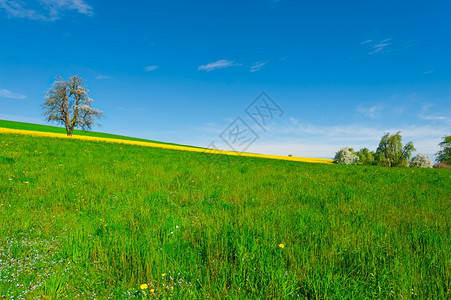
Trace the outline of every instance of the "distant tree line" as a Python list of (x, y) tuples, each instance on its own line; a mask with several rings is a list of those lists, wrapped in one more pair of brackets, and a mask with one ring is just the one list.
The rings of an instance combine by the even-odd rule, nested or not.
[[(416, 149), (411, 141), (404, 145), (402, 143), (402, 137), (398, 131), (396, 134), (392, 134), (387, 133), (382, 137), (378, 147), (375, 152), (371, 151), (367, 148), (363, 148), (358, 151), (354, 151), (353, 148), (345, 147), (339, 150), (336, 154), (333, 162), (337, 164), (356, 165), (375, 165), (389, 167), (406, 167), (429, 168), (433, 167), (432, 160), (427, 155), (419, 154), (411, 159), (412, 154)], [(451, 168), (451, 135), (445, 135), (442, 142), (439, 144), (440, 150), (437, 154), (437, 163), (434, 167), (441, 168)]]

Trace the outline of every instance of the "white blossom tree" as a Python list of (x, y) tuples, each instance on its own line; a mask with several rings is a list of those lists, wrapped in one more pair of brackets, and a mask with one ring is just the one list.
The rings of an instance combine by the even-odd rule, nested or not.
[(412, 158), (410, 162), (410, 167), (421, 168), (432, 168), (432, 165), (433, 167), (432, 161), (429, 156), (421, 154), (418, 154), (418, 155)]
[(84, 130), (89, 130), (94, 125), (101, 125), (94, 120), (104, 116), (103, 112), (97, 109), (91, 107), (93, 100), (88, 95), (89, 92), (86, 88), (82, 79), (77, 75), (75, 75), (66, 80), (59, 76), (52, 86), (47, 92), (45, 96), (45, 100), (42, 104), (44, 110), (43, 114), (48, 122), (56, 122), (65, 125), (66, 131), (68, 136), (72, 136), (73, 128), (80, 128)]
[(344, 147), (337, 152), (334, 158), (333, 163), (338, 164), (350, 165), (354, 165), (358, 163), (359, 159), (359, 157), (353, 153), (353, 149), (348, 147)]

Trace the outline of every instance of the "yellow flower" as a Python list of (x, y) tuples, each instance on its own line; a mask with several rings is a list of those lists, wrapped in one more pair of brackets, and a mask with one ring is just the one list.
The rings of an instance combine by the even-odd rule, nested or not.
[(144, 283), (145, 284), (141, 284), (140, 287), (143, 291), (144, 290), (148, 288), (148, 285)]
[(286, 246), (284, 244), (280, 244), (278, 245), (280, 248), (284, 248)]
[(165, 277), (166, 275), (166, 273), (161, 274), (162, 277)]
[(155, 290), (154, 289), (150, 289), (150, 292), (153, 293), (154, 293)]
[(23, 182), (26, 184), (29, 184), (29, 182), (27, 181)]

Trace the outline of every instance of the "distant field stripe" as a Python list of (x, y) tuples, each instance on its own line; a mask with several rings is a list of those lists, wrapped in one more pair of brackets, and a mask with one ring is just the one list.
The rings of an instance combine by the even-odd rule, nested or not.
[(201, 152), (226, 155), (237, 156), (253, 157), (273, 159), (282, 160), (303, 162), (316, 163), (331, 164), (333, 160), (329, 159), (295, 157), (249, 153), (228, 151), (210, 149), (206, 149), (184, 146), (180, 146), (168, 144), (164, 144), (149, 142), (145, 142), (129, 140), (106, 138), (87, 136), (78, 136), (76, 135), (69, 137), (65, 134), (25, 130), (4, 128), (0, 127), (0, 134), (17, 134), (41, 137), (47, 137), (69, 139), (73, 139), (104, 142), (115, 143), (140, 146), (175, 150), (197, 152)]

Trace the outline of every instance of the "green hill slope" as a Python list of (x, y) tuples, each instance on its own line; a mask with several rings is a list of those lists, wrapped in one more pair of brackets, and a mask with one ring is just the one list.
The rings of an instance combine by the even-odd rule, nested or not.
[(7, 134), (0, 135), (0, 298), (11, 299), (61, 298), (132, 299), (174, 298), (179, 299), (267, 298), (274, 299), (298, 298), (339, 299), (392, 298), (447, 299), (450, 295), (451, 215), (449, 193), (451, 189), (450, 171), (443, 169), (407, 169), (314, 164), (149, 148), (119, 144)]
[[(65, 128), (45, 125), (36, 124), (20, 122), (4, 120), (0, 120), (0, 127), (14, 129), (28, 130), (33, 131), (48, 132), (55, 133), (66, 134)], [(172, 143), (167, 143), (163, 142), (144, 139), (112, 134), (92, 131), (74, 130), (73, 135), (87, 136), (116, 139), (128, 140), (135, 141), (149, 142), (165, 144), (174, 145), (179, 145)], [(194, 146), (189, 146), (192, 147), (199, 148)]]

